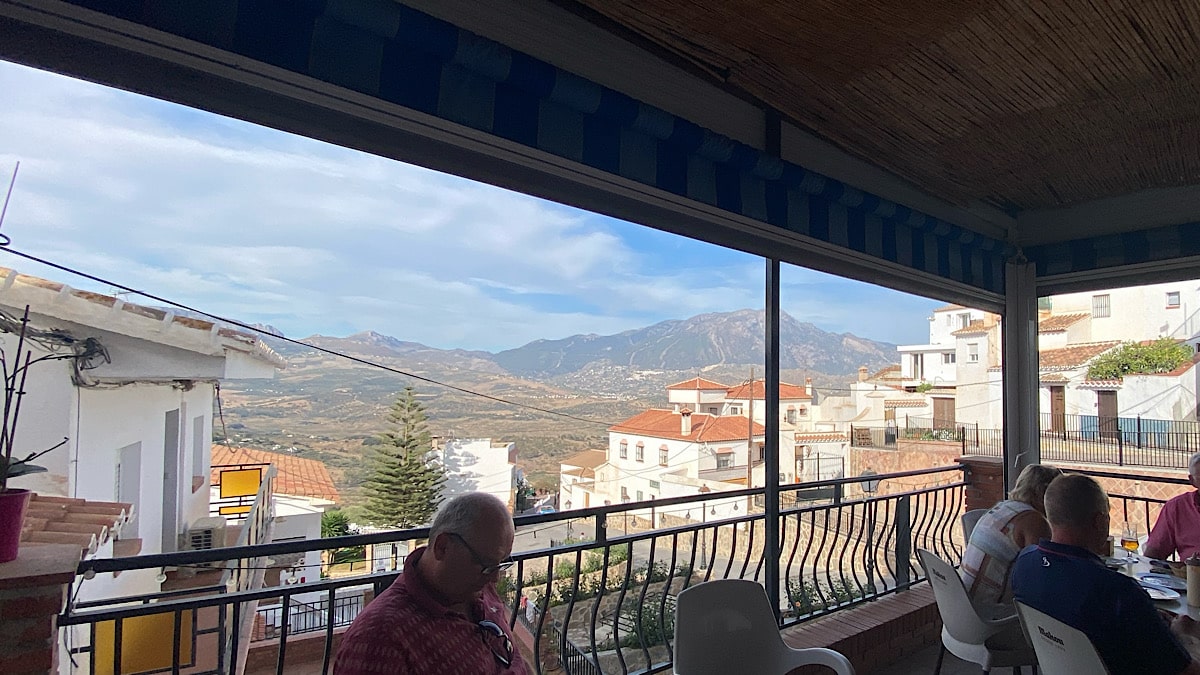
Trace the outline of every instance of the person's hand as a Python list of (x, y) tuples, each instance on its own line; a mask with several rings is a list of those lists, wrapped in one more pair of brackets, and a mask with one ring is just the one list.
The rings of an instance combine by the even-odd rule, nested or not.
[(1183, 635), (1200, 638), (1200, 623), (1198, 623), (1188, 615), (1179, 615), (1174, 617), (1170, 624), (1172, 630), (1178, 634)]

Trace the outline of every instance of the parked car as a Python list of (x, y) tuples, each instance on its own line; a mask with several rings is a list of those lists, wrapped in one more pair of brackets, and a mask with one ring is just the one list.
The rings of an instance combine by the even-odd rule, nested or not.
[(540, 514), (548, 514), (555, 513), (556, 509), (550, 504), (545, 504), (538, 508), (537, 513)]

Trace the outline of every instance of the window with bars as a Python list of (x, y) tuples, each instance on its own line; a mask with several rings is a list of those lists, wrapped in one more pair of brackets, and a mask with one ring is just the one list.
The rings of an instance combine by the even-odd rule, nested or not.
[(1094, 318), (1105, 318), (1111, 316), (1111, 308), (1110, 295), (1106, 294), (1092, 296), (1092, 302), (1093, 308), (1092, 313)]
[(716, 453), (716, 469), (733, 468), (733, 452), (728, 452), (724, 453)]
[(621, 440), (619, 444), (619, 457), (623, 459), (627, 459), (628, 455), (628, 444), (626, 440)]
[(638, 462), (644, 462), (644, 444), (639, 441), (635, 447), (635, 460)]

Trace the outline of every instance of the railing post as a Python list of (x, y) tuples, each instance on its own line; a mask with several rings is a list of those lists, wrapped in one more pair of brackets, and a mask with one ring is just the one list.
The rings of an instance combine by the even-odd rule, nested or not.
[(910, 583), (909, 566), (912, 552), (910, 508), (910, 496), (905, 495), (898, 498), (895, 517), (896, 549), (895, 553), (896, 587), (898, 591), (906, 590)]
[(595, 533), (595, 540), (597, 545), (605, 545), (607, 538), (606, 532), (607, 528), (607, 521), (606, 514), (597, 514), (595, 517), (596, 521), (594, 529)]
[(1118, 466), (1124, 466), (1124, 453), (1123, 434), (1119, 425), (1119, 418), (1115, 418), (1116, 424), (1118, 452)]
[(1142, 437), (1142, 419), (1139, 414), (1136, 418), (1136, 429), (1137, 437), (1136, 444), (1139, 449), (1143, 448)]

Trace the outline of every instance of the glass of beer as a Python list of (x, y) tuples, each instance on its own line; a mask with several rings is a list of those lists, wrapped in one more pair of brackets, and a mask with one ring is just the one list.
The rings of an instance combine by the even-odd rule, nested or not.
[(1127, 554), (1125, 560), (1129, 563), (1135, 563), (1138, 559), (1136, 553), (1139, 547), (1139, 532), (1136, 524), (1126, 521), (1124, 525), (1120, 542), (1122, 548), (1126, 550)]

